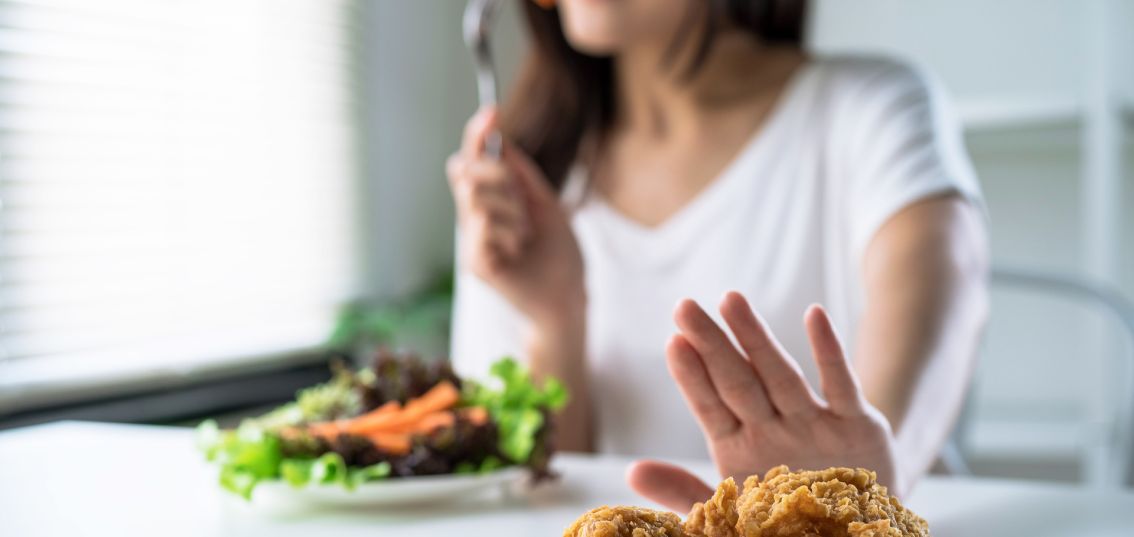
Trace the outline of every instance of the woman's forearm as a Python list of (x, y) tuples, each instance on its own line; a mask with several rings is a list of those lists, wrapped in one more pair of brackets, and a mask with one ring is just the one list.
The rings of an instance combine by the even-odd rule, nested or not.
[(987, 314), (987, 256), (983, 221), (975, 207), (960, 198), (948, 197), (923, 202), (906, 209), (885, 225), (868, 249), (866, 264), (867, 308), (859, 329), (855, 360), (867, 399), (887, 416), (894, 430), (903, 492), (909, 489), (933, 464), (951, 432), (964, 401)]
[(529, 326), (526, 343), (532, 372), (537, 379), (555, 377), (566, 385), (570, 394), (569, 402), (556, 418), (555, 447), (565, 451), (587, 452), (593, 450), (593, 431), (585, 355), (586, 328), (584, 299), (577, 304), (567, 306), (554, 318), (534, 322)]
[(902, 491), (907, 491), (917, 479), (929, 470), (952, 431), (966, 395), (985, 315), (983, 293), (978, 284), (966, 284), (970, 289), (952, 288), (958, 295), (942, 302), (908, 306), (867, 314), (861, 327), (858, 351), (863, 358), (858, 367), (867, 398), (886, 415), (894, 429), (898, 462), (903, 483)]

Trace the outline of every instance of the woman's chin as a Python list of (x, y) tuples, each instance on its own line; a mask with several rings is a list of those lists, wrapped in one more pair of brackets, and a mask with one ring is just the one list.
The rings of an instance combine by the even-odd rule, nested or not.
[(606, 32), (580, 31), (573, 31), (570, 29), (566, 29), (565, 34), (570, 45), (577, 51), (584, 54), (594, 56), (610, 56), (617, 52), (621, 47), (621, 40), (617, 37)]
[(613, 56), (619, 49), (619, 43), (615, 40), (604, 41), (598, 40), (576, 40), (568, 38), (567, 42), (577, 51), (583, 53), (587, 56), (602, 57)]

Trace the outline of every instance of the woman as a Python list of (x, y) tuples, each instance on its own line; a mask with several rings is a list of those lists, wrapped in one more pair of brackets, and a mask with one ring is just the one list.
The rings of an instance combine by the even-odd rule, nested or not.
[[(503, 110), (482, 109), (468, 122), (462, 147), (446, 168), (457, 205), (459, 274), (453, 348), (457, 368), (476, 373), (501, 354), (525, 355), (536, 375), (554, 375), (568, 383), (575, 397), (559, 421), (561, 448), (664, 457), (712, 457), (722, 474), (743, 477), (782, 463), (794, 467), (861, 466), (878, 470), (881, 481), (901, 495), (929, 468), (945, 442), (962, 402), (985, 316), (987, 256), (979, 190), (962, 149), (958, 128), (934, 85), (912, 68), (882, 59), (808, 57), (801, 48), (804, 2), (789, 0), (562, 0), (547, 9), (523, 2), (534, 43), (529, 59)], [(677, 511), (707, 497), (710, 489), (680, 468), (646, 460), (633, 466), (627, 478), (637, 491)], [(499, 129), (506, 145), (500, 162), (483, 155), (484, 138)], [(700, 307), (727, 291), (715, 318)], [(832, 326), (846, 330), (851, 362)]]

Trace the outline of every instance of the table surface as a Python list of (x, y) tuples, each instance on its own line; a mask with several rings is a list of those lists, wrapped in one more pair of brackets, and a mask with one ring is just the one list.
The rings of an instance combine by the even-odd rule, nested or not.
[[(191, 431), (179, 428), (65, 422), (0, 433), (0, 535), (7, 537), (54, 535), (195, 535), (263, 535), (267, 536), (360, 535), (436, 536), (459, 534), (465, 537), (496, 535), (554, 536), (584, 511), (602, 504), (651, 505), (632, 494), (622, 476), (629, 459), (606, 456), (560, 456), (554, 465), (563, 478), (522, 495), (484, 495), (442, 505), (399, 508), (395, 510), (312, 508), (273, 511), (222, 492), (217, 485), (215, 469), (207, 466), (193, 446)], [(1084, 537), (1134, 536), (1134, 493), (1105, 494), (1076, 487), (986, 479), (933, 477), (922, 481), (907, 504), (928, 520), (935, 537), (1069, 536)], [(692, 466), (699, 474), (710, 475), (711, 469), (704, 463)]]

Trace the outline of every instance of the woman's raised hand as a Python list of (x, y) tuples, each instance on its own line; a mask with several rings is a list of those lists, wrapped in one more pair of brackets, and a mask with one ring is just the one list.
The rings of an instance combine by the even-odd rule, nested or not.
[[(723, 477), (745, 478), (784, 463), (793, 469), (822, 469), (833, 466), (861, 467), (877, 471), (880, 483), (893, 488), (898, 481), (890, 425), (883, 415), (866, 401), (826, 312), (820, 306), (811, 306), (803, 316), (813, 354), (819, 368), (824, 399), (820, 399), (808, 384), (794, 359), (788, 355), (742, 296), (732, 291), (724, 297), (719, 310), (740, 347), (734, 346), (724, 331), (696, 303), (688, 299), (679, 304), (674, 314), (679, 331), (667, 345), (667, 364), (687, 403), (702, 427), (713, 459)], [(632, 487), (644, 496), (679, 512), (686, 512), (694, 502), (707, 500), (713, 490), (681, 468), (653, 461), (640, 461), (631, 468), (628, 478)]]
[(566, 213), (560, 205), (558, 197), (537, 166), (519, 149), (505, 141), (502, 159), (496, 160), (483, 155), (484, 142), (487, 135), (497, 129), (495, 108), (484, 108), (472, 117), (466, 125), (461, 149), (447, 161), (447, 174), (457, 209), (459, 256), (461, 264), (493, 287), (537, 325), (551, 322), (583, 305), (583, 261)]

